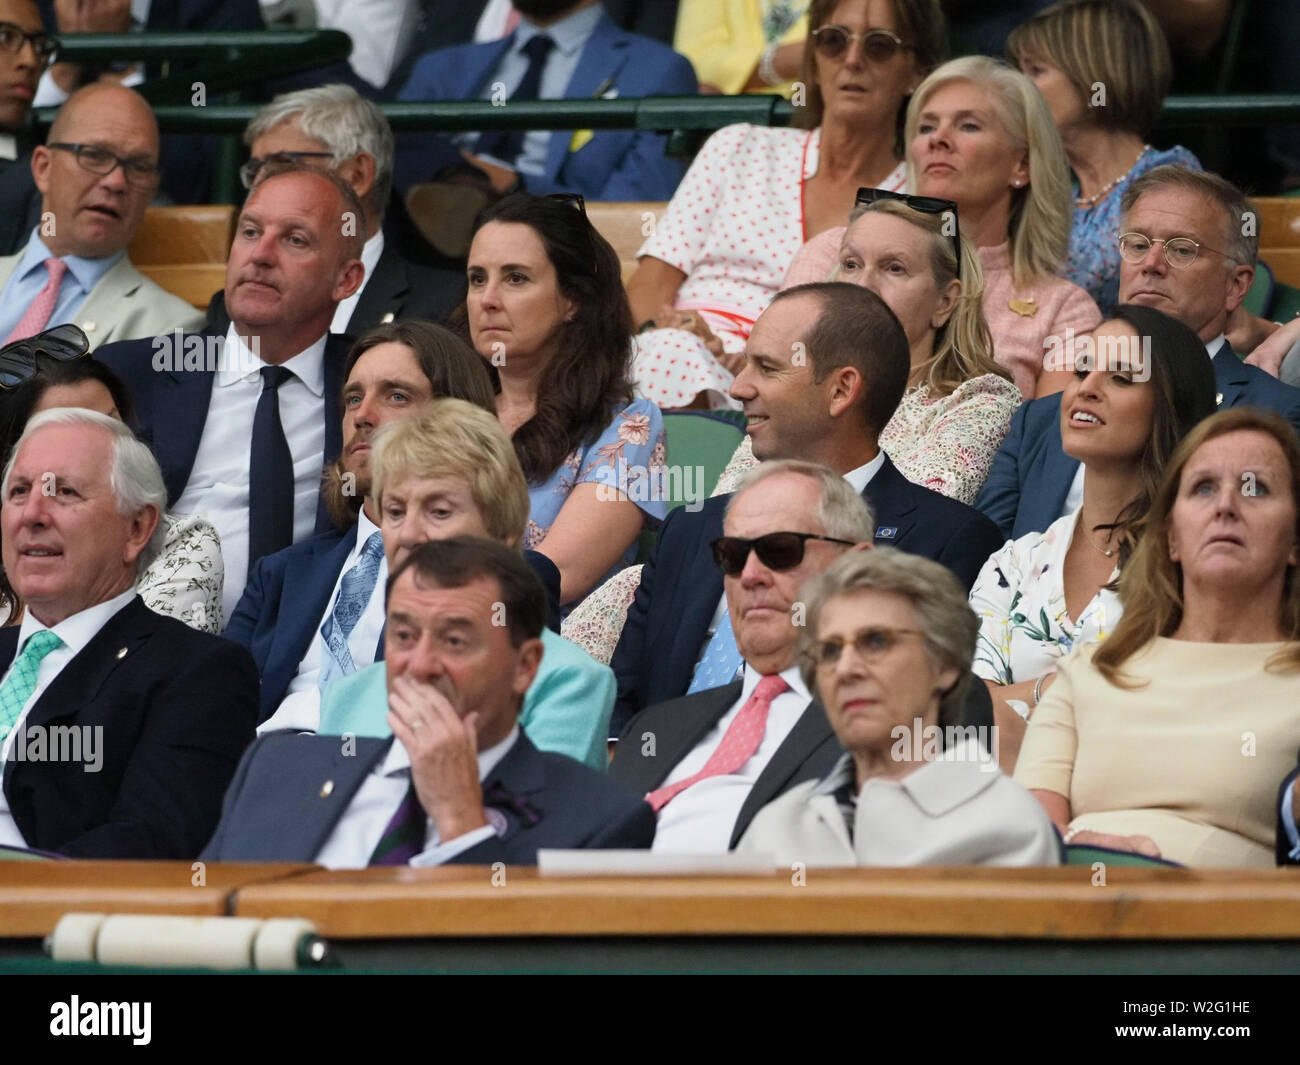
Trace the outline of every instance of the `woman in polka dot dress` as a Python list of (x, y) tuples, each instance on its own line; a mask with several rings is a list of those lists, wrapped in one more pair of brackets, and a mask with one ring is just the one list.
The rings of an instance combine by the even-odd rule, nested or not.
[(945, 44), (945, 25), (937, 0), (816, 0), (810, 6), (804, 61), (806, 96), (801, 130), (735, 125), (718, 130), (699, 153), (653, 233), (639, 251), (639, 266), (626, 288), (639, 330), (633, 372), (637, 393), (668, 409), (690, 406), (738, 406), (727, 395), (752, 325), (779, 287), (792, 258), (807, 239), (843, 221), (852, 206), (857, 188), (864, 185), (901, 190), (905, 180), (897, 131), (907, 96), (938, 61)]

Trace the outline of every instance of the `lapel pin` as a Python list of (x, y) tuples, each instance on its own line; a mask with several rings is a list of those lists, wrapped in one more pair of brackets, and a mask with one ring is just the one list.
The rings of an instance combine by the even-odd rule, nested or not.
[(485, 814), (490, 826), (498, 837), (504, 837), (507, 830), (507, 820), (503, 812), (495, 807), (486, 807)]
[(123, 659), (128, 653), (128, 647), (123, 647), (118, 650), (115, 657), (119, 660)]
[(393, 321), (395, 316), (393, 312), (389, 311), (381, 319), (381, 324), (388, 324)]
[(334, 784), (333, 780), (327, 780), (321, 786), (319, 794), (321, 798), (327, 798), (332, 792), (334, 788)]
[(878, 526), (873, 537), (876, 539), (892, 539), (896, 537), (897, 533), (897, 527), (891, 526)]
[(1216, 407), (1222, 405), (1223, 401), (1223, 393), (1216, 393)]
[(1034, 298), (1024, 299), (1013, 298), (1009, 302), (1009, 308), (1017, 314), (1026, 317), (1031, 317), (1035, 315), (1038, 308)]

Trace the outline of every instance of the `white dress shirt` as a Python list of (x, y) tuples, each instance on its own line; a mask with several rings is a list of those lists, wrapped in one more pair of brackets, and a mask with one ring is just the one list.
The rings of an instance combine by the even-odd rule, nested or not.
[[(317, 27), (338, 29), (347, 33), (354, 44), (347, 61), (355, 73), (377, 89), (383, 89), (390, 79), (397, 63), (404, 55), (414, 30), (418, 12), (417, 0), (313, 0)], [(262, 0), (262, 7), (271, 6), (268, 0)]]
[[(98, 633), (112, 617), (136, 598), (137, 592), (133, 586), (117, 596), (79, 612), (50, 627), (37, 620), (30, 609), (25, 612), (20, 627), (16, 655), (0, 681), (0, 686), (5, 682), (31, 634), (48, 628), (63, 641), (63, 646), (49, 652), (39, 663), (35, 687), (23, 707), (0, 752), (0, 758), (8, 759), (20, 730), (25, 730), (25, 722), (30, 710), (63, 669)], [(11, 816), (4, 793), (0, 788), (0, 845), (26, 847), (26, 843)]]
[[(682, 791), (660, 810), (653, 847), (655, 851), (673, 853), (727, 853), (738, 815), (758, 777), (812, 700), (795, 664), (781, 673), (789, 689), (772, 700), (764, 733), (756, 753), (734, 773), (713, 776), (700, 781)], [(660, 786), (668, 786), (701, 770), (722, 741), (726, 731), (755, 690), (762, 676), (746, 663), (740, 696), (690, 753), (670, 773)]]
[[(843, 478), (852, 485), (859, 495), (863, 493), (867, 485), (883, 465), (885, 454), (882, 450), (878, 450), (876, 457), (869, 462), (845, 473)], [(725, 591), (720, 598), (709, 624), (706, 637), (700, 647), (697, 662), (702, 658), (713, 635), (727, 610)]]
[[(1074, 513), (1080, 509), (1082, 503), (1085, 466), (1081, 461), (1077, 469), (1067, 494), (1064, 506), (1057, 518)], [(1207, 353), (1212, 361), (1226, 340), (1226, 335), (1221, 333), (1206, 344)], [(1221, 399), (1219, 395), (1216, 399), (1216, 404)]]
[(361, 256), (364, 272), (362, 283), (355, 293), (339, 303), (329, 330), (335, 333), (347, 333), (349, 323), (364, 290), (370, 280), (385, 247), (384, 235), (381, 229), (364, 243)]
[[(366, 867), (388, 824), (405, 798), (411, 783), (409, 755), (401, 741), (395, 738), (385, 758), (376, 765), (356, 794), (315, 858), (317, 863), (331, 869)], [(425, 849), (410, 860), (410, 865), (423, 867), (442, 864), (495, 834), (490, 824), (441, 844), (434, 821), (429, 817), (426, 824)], [(477, 755), (480, 783), (485, 779), (516, 742), (519, 731), (517, 724), (505, 739)]]
[[(218, 530), (225, 564), (223, 595), (224, 616), (231, 617), (247, 582), (249, 544), (250, 456), (255, 412), (262, 388), (260, 368), (267, 364), (245, 346), (231, 325), (226, 336), (225, 366), (216, 372), (202, 436), (187, 485), (172, 511), (177, 515), (204, 514)], [(323, 360), (327, 336), (282, 364), (295, 375), (278, 389), (281, 424), (292, 455), (294, 472), (294, 542), (309, 538), (314, 532), (325, 441)]]

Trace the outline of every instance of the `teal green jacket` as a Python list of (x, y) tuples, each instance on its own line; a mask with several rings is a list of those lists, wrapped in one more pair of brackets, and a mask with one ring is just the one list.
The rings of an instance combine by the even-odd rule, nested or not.
[[(607, 744), (609, 722), (616, 694), (615, 674), (576, 645), (547, 629), (541, 634), (544, 650), (538, 673), (526, 694), (519, 724), (536, 748), (570, 756), (604, 773), (608, 765)], [(385, 719), (388, 713), (385, 664), (382, 660), (327, 685), (323, 691), (319, 734), (383, 737), (392, 735)]]

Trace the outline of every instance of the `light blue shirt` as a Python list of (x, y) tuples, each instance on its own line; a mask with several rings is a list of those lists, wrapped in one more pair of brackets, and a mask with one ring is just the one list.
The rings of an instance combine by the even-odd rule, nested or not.
[[(43, 263), (53, 255), (40, 238), (39, 229), (34, 229), (30, 240), (19, 256), (19, 261), (0, 293), (0, 341), (9, 335), (48, 281), (49, 275)], [(104, 276), (125, 254), (124, 250), (110, 256), (98, 259), (87, 259), (72, 255), (62, 257), (68, 268), (63, 277), (55, 306), (47, 325), (50, 327), (72, 321), (89, 294)]]
[[(522, 47), (535, 36), (545, 34), (555, 42), (542, 73), (538, 95), (538, 99), (563, 99), (577, 67), (582, 51), (603, 15), (603, 6), (595, 3), (544, 29), (535, 26), (526, 18), (522, 19), (514, 33), (512, 42), (489, 79), (481, 95), (481, 99), (493, 99), (493, 85), (503, 85), (508, 96), (513, 95), (529, 65)], [(571, 131), (532, 130), (525, 134), (522, 151), (517, 161), (517, 170), (525, 175), (544, 176), (551, 136), (571, 137)], [(508, 168), (514, 165), (507, 161), (493, 160)]]

